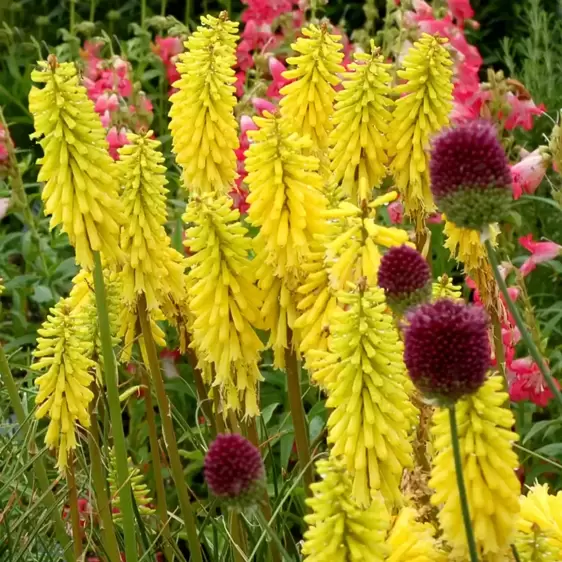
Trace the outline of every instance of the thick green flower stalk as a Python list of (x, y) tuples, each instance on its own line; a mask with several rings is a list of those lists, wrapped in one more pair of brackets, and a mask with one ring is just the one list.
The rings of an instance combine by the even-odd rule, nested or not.
[(310, 136), (312, 143), (313, 154), (319, 158), (321, 163), (322, 175), (326, 178), (329, 172), (328, 150), (329, 146), (329, 134), (333, 127), (332, 117), (334, 110), (335, 87), (340, 81), (338, 74), (345, 70), (340, 64), (343, 58), (341, 36), (330, 34), (327, 23), (319, 26), (311, 24), (301, 30), (303, 36), (298, 38), (291, 46), (299, 55), (287, 58), (287, 63), (294, 66), (282, 75), (292, 82), (281, 89), (282, 98), (280, 102), (281, 114), (290, 124), (293, 130), (301, 136)]
[(76, 251), (76, 261), (85, 268), (92, 269), (94, 265), (93, 252), (100, 251), (107, 260), (115, 261), (121, 259), (122, 253), (119, 247), (119, 236), (120, 226), (124, 221), (121, 204), (118, 199), (118, 177), (114, 161), (109, 154), (105, 131), (84, 87), (80, 83), (78, 74), (74, 63), (59, 63), (53, 55), (48, 62), (39, 62), (39, 70), (34, 70), (31, 76), (33, 81), (44, 85), (41, 89), (33, 85), (29, 97), (29, 107), (34, 119), (35, 132), (32, 136), (40, 140), (45, 155), (37, 162), (42, 165), (37, 180), (45, 183), (42, 193), (46, 215), (52, 215), (50, 223), (51, 229), (60, 224), (63, 232), (67, 233)]
[(35, 358), (34, 371), (47, 371), (35, 379), (35, 383), (38, 388), (36, 417), (40, 419), (46, 416), (50, 419), (44, 443), (51, 449), (58, 449), (57, 467), (61, 472), (67, 468), (69, 453), (77, 446), (76, 433), (79, 424), (86, 429), (90, 426), (90, 418), (88, 408), (93, 396), (89, 388), (93, 380), (91, 371), (95, 364), (91, 359), (92, 345), (89, 335), (88, 320), (80, 310), (74, 312), (68, 300), (63, 299), (54, 307), (38, 332), (37, 348), (33, 353)]
[(546, 484), (540, 485), (536, 483), (528, 492), (526, 496), (520, 496), (521, 513), (517, 521), (517, 531), (514, 542), (516, 546), (522, 562), (554, 562), (562, 559), (562, 492), (555, 495), (550, 495)]
[[(472, 526), (480, 556), (493, 560), (504, 555), (514, 535), (519, 509), (520, 484), (515, 473), (519, 461), (511, 445), (519, 437), (511, 430), (515, 419), (506, 404), (508, 397), (503, 390), (502, 377), (492, 375), (475, 394), (465, 396), (456, 403), (456, 410), (461, 458), (468, 497)], [(436, 454), (433, 460), (432, 476), (429, 485), (435, 491), (431, 502), (440, 508), (439, 519), (446, 541), (453, 547), (453, 555), (465, 561), (468, 555), (466, 538), (454, 469), (448, 408), (442, 408), (435, 413), (432, 432)]]
[(249, 258), (253, 242), (247, 235), (247, 229), (241, 225), (239, 211), (231, 207), (231, 199), (226, 196), (215, 199), (212, 195), (191, 200), (183, 217), (188, 226), (185, 242), (192, 254), (188, 259), (189, 305), (193, 315), (193, 343), (203, 360), (213, 364), (215, 371), (213, 385), (218, 387), (226, 407), (252, 417), (258, 415), (257, 384), (261, 377), (258, 366), (263, 345), (252, 326), (260, 326), (261, 291), (255, 286), (255, 266)]
[(397, 100), (389, 130), (389, 156), (393, 157), (390, 167), (397, 186), (403, 197), (406, 214), (414, 221), (417, 233), (425, 230), (424, 222), (426, 217), (436, 209), (430, 190), (429, 173), (429, 157), (428, 150), (431, 136), (449, 123), (449, 117), (452, 107), (452, 60), (444, 45), (448, 40), (424, 33), (408, 52), (402, 63), (403, 69), (398, 71), (398, 76), (406, 82), (397, 86), (394, 91), (401, 96)]
[(326, 245), (326, 259), (330, 266), (330, 284), (336, 290), (343, 290), (349, 281), (356, 283), (363, 277), (367, 278), (367, 286), (375, 286), (377, 282), (377, 271), (382, 255), (378, 246), (387, 247), (398, 246), (409, 242), (408, 234), (405, 230), (393, 227), (387, 227), (377, 224), (376, 219), (377, 208), (396, 199), (396, 192), (389, 192), (360, 207), (348, 202), (341, 203), (338, 209), (327, 211), (326, 215), (333, 219), (344, 219), (342, 226), (341, 233)]
[(341, 183), (343, 195), (353, 203), (372, 199), (373, 188), (378, 187), (387, 173), (386, 165), (388, 161), (388, 144), (387, 137), (391, 115), (389, 109), (392, 105), (390, 84), (391, 78), (389, 71), (391, 65), (385, 64), (379, 50), (371, 40), (371, 54), (363, 53), (354, 53), (355, 62), (349, 65), (351, 71), (343, 74), (343, 89), (336, 94), (335, 112), (332, 119), (335, 126), (330, 135), (332, 182)]
[(382, 562), (388, 559), (389, 549), (385, 544), (385, 537), (390, 524), (389, 515), (380, 494), (374, 494), (369, 506), (364, 508), (358, 505), (352, 498), (352, 482), (348, 473), (342, 463), (334, 459), (317, 461), (316, 468), (322, 480), (312, 485), (313, 497), (306, 500), (312, 512), (304, 517), (309, 527), (304, 536), (303, 553), (305, 562)]
[(413, 507), (404, 506), (393, 520), (390, 532), (386, 541), (386, 545), (390, 553), (389, 557), (384, 560), (388, 562), (447, 562), (447, 555), (439, 546), (435, 538), (436, 528), (430, 523), (422, 523), (418, 521), (418, 514)]
[(233, 68), (236, 64), (235, 50), (238, 37), (238, 23), (229, 21), (226, 12), (222, 12), (218, 17), (204, 16), (200, 19), (202, 23), (186, 42), (186, 52), (180, 55), (177, 68), (181, 76), (173, 85), (179, 90), (171, 96), (170, 125), (176, 157), (183, 171), (182, 177), (186, 188), (196, 194), (213, 193), (226, 193), (235, 179), (237, 162), (234, 151), (239, 145), (236, 121), (232, 110), (237, 103), (234, 84), (236, 80)]
[(308, 363), (313, 379), (328, 391), (327, 407), (332, 410), (328, 421), (328, 442), (333, 444), (332, 455), (337, 458), (343, 458), (353, 483), (352, 494), (359, 505), (368, 506), (374, 493), (380, 490), (390, 506), (402, 504), (400, 484), (404, 468), (412, 466), (412, 448), (409, 439), (417, 413), (408, 396), (414, 389), (406, 374), (402, 356), (403, 346), (398, 335), (393, 318), (387, 313), (383, 290), (356, 287), (353, 292), (342, 292), (338, 297), (341, 308), (335, 309), (330, 322), (329, 352), (309, 352)]
[[(141, 472), (133, 463), (131, 457), (128, 457), (129, 477), (131, 487), (140, 516), (148, 516), (152, 515), (156, 512), (151, 506), (153, 500), (150, 494), (150, 491)], [(121, 523), (122, 519), (120, 508), (120, 502), (117, 484), (117, 468), (115, 454), (114, 450), (110, 450), (110, 462), (108, 478), (114, 520), (117, 524)]]
[(183, 261), (170, 246), (171, 242), (164, 227), (167, 218), (166, 199), (167, 195), (164, 158), (160, 151), (161, 143), (152, 139), (152, 130), (140, 135), (129, 133), (128, 138), (129, 143), (119, 149), (120, 158), (117, 164), (123, 188), (121, 198), (127, 222), (121, 230), (121, 247), (126, 255), (122, 276), (124, 304), (129, 306), (134, 305), (141, 294), (145, 294), (148, 310), (159, 308), (164, 296), (171, 295), (176, 299), (181, 299), (184, 288), (183, 274), (185, 267)]

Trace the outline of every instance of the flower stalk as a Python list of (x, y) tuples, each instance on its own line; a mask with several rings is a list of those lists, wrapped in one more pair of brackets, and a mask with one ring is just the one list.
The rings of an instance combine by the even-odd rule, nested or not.
[(176, 487), (193, 562), (203, 562), (194, 514), (191, 504), (187, 487), (185, 480), (172, 420), (171, 407), (167, 396), (154, 342), (147, 309), (145, 295), (140, 295), (138, 303), (138, 311), (141, 328), (145, 343), (147, 357), (157, 399), (158, 406), (161, 413), (162, 427), (174, 483)]
[(455, 467), (456, 476), (462, 514), (465, 527), (466, 535), (471, 562), (478, 562), (478, 557), (476, 544), (472, 527), (465, 484), (463, 474), (460, 450), (456, 417), (456, 409), (454, 403), (449, 406), (449, 411), (451, 438)]
[(71, 523), (73, 539), (73, 550), (75, 559), (79, 560), (82, 553), (82, 543), (80, 521), (80, 516), (78, 510), (78, 495), (77, 491), (74, 466), (75, 462), (73, 453), (70, 453), (68, 466), (66, 472), (67, 481), (69, 492), (69, 500)]
[(134, 562), (138, 561), (135, 524), (131, 486), (128, 477), (128, 461), (127, 448), (121, 415), (117, 374), (117, 367), (112, 342), (112, 335), (107, 305), (106, 294), (101, 258), (99, 252), (94, 252), (94, 280), (96, 303), (99, 321), (99, 328), (102, 350), (104, 370), (104, 379), (106, 384), (113, 438), (116, 456), (118, 485), (120, 500), (120, 508), (122, 513), (126, 556), (128, 562)]
[(562, 407), (562, 395), (555, 383), (553, 377), (540, 352), (529, 332), (518, 309), (510, 297), (505, 281), (500, 273), (498, 260), (494, 249), (489, 240), (485, 240), (485, 245), (493, 272), (501, 292), (504, 297), (507, 306), (515, 321), (523, 340), (529, 351), (533, 359), (536, 363), (550, 390), (558, 402), (560, 407)]

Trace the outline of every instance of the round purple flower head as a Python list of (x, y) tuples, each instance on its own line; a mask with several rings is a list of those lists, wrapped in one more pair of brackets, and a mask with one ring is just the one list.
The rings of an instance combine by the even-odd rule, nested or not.
[(208, 450), (204, 464), (204, 473), (207, 484), (212, 493), (224, 502), (239, 509), (247, 508), (259, 503), (265, 486), (265, 471), (263, 461), (258, 449), (240, 434), (219, 434)]
[(417, 250), (405, 245), (390, 248), (382, 258), (378, 272), (378, 286), (384, 290), (387, 302), (391, 309), (397, 314), (401, 315), (412, 306), (429, 301), (431, 296), (431, 271), (427, 262)]
[(405, 362), (414, 385), (425, 395), (445, 404), (454, 402), (465, 395), (473, 393), (484, 383), (486, 374), (490, 364), (490, 348), (487, 316), (483, 309), (447, 299), (441, 299), (432, 304), (421, 305), (407, 315), (408, 324), (405, 330)]
[(431, 191), (440, 210), (446, 214), (448, 220), (460, 227), (480, 230), (487, 225), (502, 220), (508, 212), (512, 201), (512, 177), (508, 161), (494, 126), (482, 120), (467, 123), (445, 130), (434, 139), (431, 151), (430, 165)]

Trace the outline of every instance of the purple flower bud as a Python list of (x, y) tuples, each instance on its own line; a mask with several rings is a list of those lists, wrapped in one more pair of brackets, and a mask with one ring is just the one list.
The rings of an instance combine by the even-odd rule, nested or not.
[(259, 503), (265, 487), (265, 469), (259, 450), (240, 434), (219, 434), (210, 447), (205, 458), (204, 471), (205, 479), (211, 492), (225, 503), (240, 509), (248, 508)]
[(487, 371), (490, 365), (490, 347), (487, 316), (483, 309), (446, 299), (441, 299), (432, 304), (421, 305), (407, 315), (408, 324), (405, 330), (405, 362), (412, 380), (418, 389), (429, 398), (436, 399), (443, 403), (451, 403), (465, 395), (473, 393), (484, 383)]
[(512, 178), (508, 161), (494, 125), (482, 120), (470, 122), (445, 130), (434, 139), (431, 154), (430, 165), (431, 189), (435, 200), (441, 211), (445, 213), (448, 219), (460, 227), (480, 230), (487, 225), (504, 219), (512, 202)]
[(412, 306), (429, 301), (431, 296), (431, 272), (427, 261), (414, 249), (405, 245), (390, 248), (382, 258), (378, 272), (378, 286), (384, 290), (388, 304), (395, 313), (401, 315), (406, 310)]

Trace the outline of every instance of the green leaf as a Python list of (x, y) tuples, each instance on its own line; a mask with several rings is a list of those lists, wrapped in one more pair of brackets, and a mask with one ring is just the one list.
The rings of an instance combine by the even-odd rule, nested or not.
[(284, 470), (287, 470), (289, 459), (292, 451), (294, 440), (294, 433), (291, 431), (281, 437), (280, 442), (280, 446), (281, 450), (280, 457), (281, 468)]
[(267, 426), (267, 425), (271, 419), (275, 409), (279, 406), (279, 403), (272, 403), (267, 406), (262, 410), (261, 415), (265, 425)]
[(54, 297), (52, 292), (50, 288), (43, 285), (39, 285), (35, 287), (33, 295), (30, 298), (39, 304), (43, 304), (54, 301)]
[(319, 416), (315, 416), (312, 420), (309, 425), (309, 438), (311, 442), (315, 440), (320, 434), (325, 426), (325, 422), (323, 418)]
[(538, 454), (549, 457), (555, 457), (562, 454), (562, 443), (554, 443), (543, 446), (535, 451)]
[(558, 424), (561, 422), (558, 420), (544, 420), (535, 422), (531, 428), (524, 437), (522, 443), (524, 445), (528, 443), (533, 437), (537, 436), (540, 432), (544, 430), (549, 426), (553, 424)]

